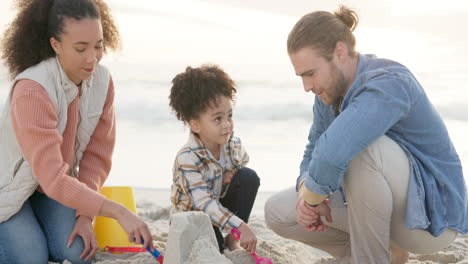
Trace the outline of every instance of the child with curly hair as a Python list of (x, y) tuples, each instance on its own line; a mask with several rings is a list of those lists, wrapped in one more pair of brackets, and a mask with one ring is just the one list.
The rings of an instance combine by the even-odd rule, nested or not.
[[(172, 86), (169, 98), (170, 104), (178, 119), (189, 125), (191, 131), (187, 142), (176, 155), (173, 171), (173, 182), (171, 189), (172, 213), (187, 211), (202, 211), (210, 216), (221, 254), (226, 246), (230, 251), (243, 248), (249, 252), (255, 252), (257, 240), (255, 235), (247, 224), (256, 196), (260, 181), (255, 171), (246, 167), (249, 157), (242, 146), (239, 138), (233, 135), (233, 103), (236, 90), (234, 81), (220, 67), (213, 65), (203, 65), (198, 68), (187, 67), (185, 72), (178, 74), (172, 81)], [(235, 240), (229, 233), (224, 239), (221, 231), (228, 232), (236, 227), (242, 233), (240, 241)]]

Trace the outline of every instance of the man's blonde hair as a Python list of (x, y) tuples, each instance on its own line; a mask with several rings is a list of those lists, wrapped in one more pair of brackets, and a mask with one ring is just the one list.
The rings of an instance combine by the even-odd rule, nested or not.
[(292, 54), (305, 47), (311, 47), (318, 50), (320, 55), (330, 61), (331, 61), (333, 57), (332, 55), (337, 42), (341, 41), (347, 45), (350, 56), (354, 57), (356, 56), (355, 45), (356, 42), (353, 33), (352, 33), (357, 26), (359, 19), (357, 13), (345, 6), (341, 5), (338, 10), (333, 13), (325, 11), (317, 11), (304, 15), (295, 25), (288, 36), (287, 45), (288, 54)]

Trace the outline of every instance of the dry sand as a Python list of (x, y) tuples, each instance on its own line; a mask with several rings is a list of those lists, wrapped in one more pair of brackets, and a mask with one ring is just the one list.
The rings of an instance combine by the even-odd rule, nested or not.
[[(251, 218), (250, 225), (258, 237), (257, 254), (262, 257), (267, 257), (271, 259), (274, 264), (342, 264), (349, 263), (345, 260), (335, 260), (320, 251), (311, 248), (301, 243), (285, 239), (278, 236), (266, 227), (262, 214), (258, 208), (262, 208), (267, 197), (262, 197), (256, 202), (257, 210)], [(136, 197), (138, 214), (148, 223), (153, 236), (154, 245), (164, 253), (169, 235), (169, 207), (167, 204), (163, 207), (159, 206), (160, 202), (157, 203), (148, 201), (149, 196), (137, 191)], [(444, 250), (433, 254), (423, 255), (410, 254), (410, 264), (459, 263), (468, 264), (468, 236), (459, 236), (451, 246)], [(190, 256), (194, 264), (210, 263), (215, 264), (227, 263), (242, 264), (255, 264), (251, 256), (243, 251), (225, 252), (225, 258), (206, 245), (211, 242), (205, 241), (198, 241), (193, 244), (192, 249), (196, 249), (196, 256)], [(149, 253), (128, 253), (122, 254), (98, 253), (96, 256), (96, 264), (108, 264), (112, 263), (131, 264), (154, 264), (156, 262)], [(257, 204), (259, 200), (263, 202)], [(199, 257), (204, 255), (204, 259)], [(65, 261), (64, 264), (70, 263)], [(158, 199), (155, 201), (162, 201)]]

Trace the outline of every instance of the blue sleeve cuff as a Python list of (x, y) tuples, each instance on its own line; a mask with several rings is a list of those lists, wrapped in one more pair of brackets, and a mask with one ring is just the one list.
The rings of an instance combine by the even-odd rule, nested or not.
[(305, 172), (306, 173), (301, 173), (299, 177), (297, 178), (296, 183), (296, 192), (299, 192), (299, 186), (301, 181), (306, 178), (307, 173)]
[(307, 189), (315, 193), (322, 195), (329, 195), (333, 193), (334, 191), (328, 186), (318, 184), (312, 177), (308, 176), (309, 177), (305, 177), (305, 181), (304, 183)]
[(329, 195), (337, 190), (341, 187), (343, 178), (345, 172), (347, 167), (347, 163), (340, 160), (341, 159), (335, 160), (331, 158), (325, 158), (332, 154), (326, 153), (319, 156), (313, 156), (309, 168), (305, 173), (306, 175), (305, 180), (305, 184), (308, 189), (313, 192), (322, 195)]

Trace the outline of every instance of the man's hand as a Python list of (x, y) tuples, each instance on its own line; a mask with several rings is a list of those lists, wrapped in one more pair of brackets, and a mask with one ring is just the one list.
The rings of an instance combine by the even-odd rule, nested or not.
[(229, 171), (225, 171), (223, 175), (223, 184), (227, 184), (231, 183), (232, 179), (234, 176), (234, 172), (231, 170), (227, 170)]
[(316, 224), (310, 228), (310, 231), (322, 231), (326, 229), (327, 227), (323, 222), (320, 217), (324, 216), (329, 223), (332, 223), (331, 210), (329, 206), (330, 200), (326, 199), (316, 207), (313, 207), (306, 205), (308, 207), (318, 214), (319, 216), (318, 220)]
[(303, 198), (302, 197), (298, 197), (296, 204), (296, 214), (297, 222), (307, 230), (310, 231), (309, 229), (317, 223), (320, 219), (320, 215), (313, 210), (308, 206), (305, 203)]
[(82, 259), (86, 260), (86, 261), (90, 259), (94, 256), (98, 249), (98, 245), (94, 231), (92, 223), (92, 219), (85, 216), (79, 216), (77, 219), (71, 234), (70, 235), (68, 240), (67, 247), (71, 246), (74, 240), (77, 235), (81, 237), (84, 243), (84, 249), (80, 257)]
[(327, 227), (323, 222), (320, 217), (325, 215), (326, 220), (331, 223), (332, 222), (331, 211), (329, 207), (329, 200), (325, 200), (316, 207), (312, 207), (307, 205), (301, 197), (298, 197), (296, 204), (297, 221), (300, 225), (304, 227), (305, 230), (310, 231), (324, 231)]

